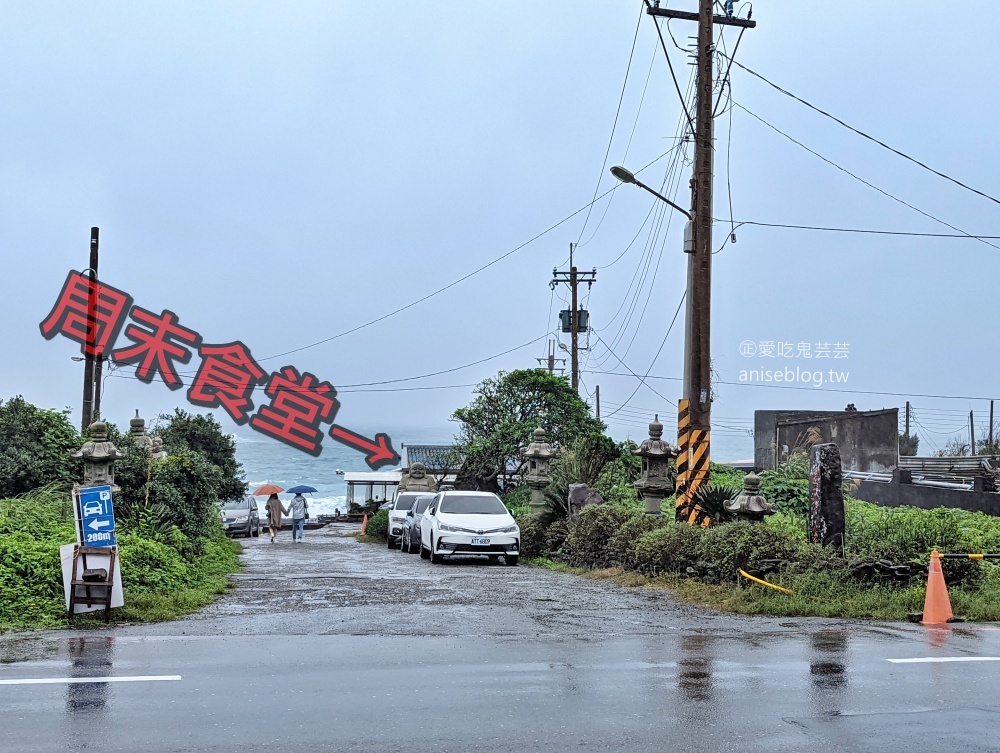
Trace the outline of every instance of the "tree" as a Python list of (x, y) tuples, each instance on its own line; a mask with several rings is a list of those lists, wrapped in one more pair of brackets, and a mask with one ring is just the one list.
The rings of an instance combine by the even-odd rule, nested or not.
[(218, 491), (218, 500), (239, 499), (247, 493), (247, 486), (241, 464), (235, 459), (236, 444), (234, 439), (223, 432), (221, 426), (211, 414), (192, 414), (178, 408), (171, 414), (163, 414), (158, 417), (165, 422), (155, 433), (162, 439), (164, 447), (171, 455), (179, 454), (186, 450), (201, 454), (208, 463), (217, 467), (222, 476)]
[(916, 456), (918, 451), (919, 443), (919, 436), (902, 433), (899, 434), (899, 456)]
[(52, 483), (64, 485), (68, 489), (74, 478), (83, 469), (80, 461), (71, 458), (70, 453), (80, 448), (82, 443), (80, 436), (68, 418), (69, 410), (59, 411), (39, 408), (26, 401), (22, 396), (16, 396), (5, 403), (0, 399), (0, 498), (12, 497)]
[(501, 492), (499, 477), (509, 471), (517, 473), (521, 469), (520, 447), (531, 441), (533, 432), (539, 425), (545, 430), (549, 443), (567, 446), (577, 437), (603, 432), (605, 425), (590, 415), (590, 409), (569, 384), (568, 378), (551, 374), (543, 370), (530, 369), (501, 372), (495, 377), (484, 380), (475, 390), (476, 396), (469, 405), (454, 412), (453, 419), (461, 424), (457, 441), (457, 450), (465, 458), (457, 482), (458, 487)]

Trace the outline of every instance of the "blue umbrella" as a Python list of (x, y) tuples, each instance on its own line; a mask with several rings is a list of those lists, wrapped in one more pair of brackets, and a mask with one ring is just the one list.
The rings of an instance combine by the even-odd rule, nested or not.
[(300, 494), (305, 493), (314, 493), (318, 490), (309, 486), (303, 485), (299, 485), (286, 490), (286, 493)]

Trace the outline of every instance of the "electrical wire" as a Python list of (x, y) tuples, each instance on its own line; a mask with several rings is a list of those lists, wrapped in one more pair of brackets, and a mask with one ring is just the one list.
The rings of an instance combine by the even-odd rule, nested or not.
[[(735, 224), (735, 230), (745, 225), (772, 228), (832, 232), (910, 237), (945, 238), (972, 240), (1000, 240), (1000, 236), (972, 234), (962, 232), (957, 234), (886, 230), (822, 226), (803, 225), (780, 223), (772, 223), (753, 221), (740, 221)], [(716, 222), (728, 222), (723, 219), (715, 219)]]
[(961, 181), (931, 167), (919, 160), (854, 127), (837, 117), (774, 83), (755, 71), (731, 58), (731, 62), (762, 81), (781, 93), (797, 101), (818, 113), (832, 120), (845, 128), (862, 137), (942, 178), (995, 203), (1000, 204), (1000, 200)]
[(595, 187), (594, 196), (588, 209), (584, 222), (577, 240), (577, 245), (579, 245), (588, 224), (593, 205), (596, 201), (598, 192), (603, 179), (608, 157), (612, 146), (619, 116), (627, 85), (639, 30), (643, 14), (641, 8), (637, 21), (624, 79), (609, 141), (599, 174), (599, 178)]
[[(658, 20), (654, 15), (653, 20), (657, 31), (658, 37), (666, 59), (676, 91), (679, 97), (683, 113), (691, 130), (692, 135), (696, 132), (695, 125), (685, 102), (685, 98), (681, 91), (662, 33)], [(647, 10), (652, 10), (652, 5), (650, 0), (644, 0)]]
[(899, 198), (864, 179), (817, 152), (765, 120), (734, 100), (733, 104), (765, 125), (815, 156), (858, 181), (889, 198), (948, 228), (1000, 250), (999, 246), (965, 232), (961, 229)]

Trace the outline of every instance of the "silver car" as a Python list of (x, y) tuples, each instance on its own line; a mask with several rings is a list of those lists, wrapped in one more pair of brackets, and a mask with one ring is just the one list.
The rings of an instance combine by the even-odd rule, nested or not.
[(248, 495), (242, 499), (224, 502), (220, 504), (220, 513), (225, 532), (229, 535), (242, 535), (246, 537), (258, 537), (260, 533), (260, 525), (259, 514), (255, 498)]

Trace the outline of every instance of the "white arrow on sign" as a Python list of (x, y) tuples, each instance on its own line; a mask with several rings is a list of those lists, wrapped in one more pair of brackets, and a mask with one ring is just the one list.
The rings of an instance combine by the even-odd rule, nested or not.
[(111, 522), (106, 520), (95, 520), (90, 521), (88, 525), (91, 529), (97, 531), (104, 527), (109, 527), (111, 524)]

